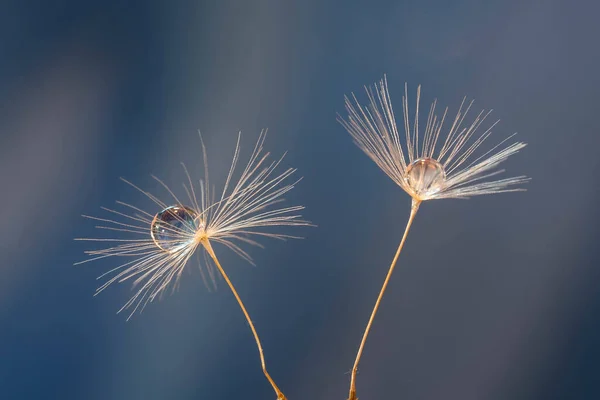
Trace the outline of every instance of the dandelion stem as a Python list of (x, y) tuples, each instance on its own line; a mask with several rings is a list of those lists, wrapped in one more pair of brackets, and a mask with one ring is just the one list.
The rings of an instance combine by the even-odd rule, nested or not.
[(398, 248), (390, 266), (382, 287), (371, 314), (363, 335), (352, 371), (349, 395), (349, 400), (359, 400), (356, 396), (356, 388), (355, 384), (359, 361), (360, 361), (366, 340), (370, 331), (372, 324), (381, 302), (383, 296), (395, 267), (400, 254), (402, 250), (411, 226), (419, 208), (421, 201), (413, 199), (410, 215), (402, 238)]
[(272, 386), (277, 396), (277, 400), (286, 400), (286, 398), (267, 371), (263, 350), (259, 337), (252, 321), (242, 301), (235, 288), (216, 256), (208, 239), (200, 241), (208, 253), (215, 263), (220, 272), (233, 293), (252, 331), (260, 356), (261, 364), (264, 375)]

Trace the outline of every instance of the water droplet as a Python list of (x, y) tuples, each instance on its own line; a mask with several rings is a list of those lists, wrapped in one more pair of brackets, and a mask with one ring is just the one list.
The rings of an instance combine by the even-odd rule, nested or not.
[(413, 193), (417, 195), (421, 200), (425, 200), (431, 196), (439, 192), (444, 188), (446, 177), (443, 166), (439, 162), (432, 158), (420, 158), (415, 160), (407, 167), (406, 174), (406, 180)]
[(188, 207), (182, 206), (170, 206), (155, 215), (151, 225), (151, 235), (154, 242), (160, 249), (171, 252), (178, 250), (186, 246), (192, 242), (196, 233), (201, 226), (201, 220), (196, 211)]

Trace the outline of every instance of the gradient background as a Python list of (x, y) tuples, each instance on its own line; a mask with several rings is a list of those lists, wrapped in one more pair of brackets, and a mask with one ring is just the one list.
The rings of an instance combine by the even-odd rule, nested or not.
[(501, 122), (493, 137), (498, 141), (516, 130), (529, 147), (505, 164), (510, 174), (533, 176), (528, 192), (426, 203), (421, 208), (366, 348), (357, 384), (360, 399), (600, 399), (600, 325), (599, 178), (597, 117), (600, 96), (599, 7), (590, 2), (548, 1), (306, 1), (294, 2), (269, 1), (167, 2), (3, 1), (0, 16), (0, 285), (0, 399), (274, 399), (273, 392), (261, 373), (253, 340), (232, 295), (222, 283), (217, 293), (207, 293), (194, 266), (178, 293), (152, 305), (129, 322), (114, 312), (131, 296), (129, 285), (116, 285), (94, 299), (96, 277), (116, 264), (110, 260), (74, 267), (87, 247), (72, 238), (100, 235), (80, 214), (103, 215), (99, 206), (112, 206), (117, 199), (148, 207), (142, 196), (117, 179), (122, 175), (150, 191), (164, 195), (148, 175), (154, 172), (176, 189), (183, 179), (179, 163), (184, 160), (198, 177), (202, 172), (197, 129), (205, 136), (215, 183), (227, 173), (238, 129), (243, 131), (244, 156), (251, 149), (261, 128), (270, 128), (266, 147), (276, 155), (289, 150), (286, 165), (296, 166), (304, 179), (288, 198), (307, 207), (305, 216), (320, 227), (303, 229), (304, 241), (266, 242), (267, 250), (251, 249), (258, 266), (254, 269), (222, 249), (218, 251), (260, 331), (271, 373), (290, 399), (345, 399), (358, 341), (408, 217), (410, 199), (356, 148), (334, 116), (343, 110), (343, 95), (388, 75), (392, 97), (399, 105), (404, 83), (423, 84), (423, 105), (436, 98), (454, 111), (465, 94), (476, 99), (476, 108), (493, 108)]

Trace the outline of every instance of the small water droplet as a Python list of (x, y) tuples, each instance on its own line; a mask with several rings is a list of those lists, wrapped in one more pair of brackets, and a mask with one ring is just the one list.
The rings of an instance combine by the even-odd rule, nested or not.
[(170, 252), (175, 251), (184, 247), (194, 240), (194, 236), (201, 226), (201, 220), (196, 211), (188, 207), (182, 206), (170, 206), (155, 215), (151, 225), (151, 235), (154, 242), (160, 249)]
[(443, 166), (439, 162), (432, 158), (420, 158), (415, 160), (407, 167), (406, 174), (406, 181), (412, 190), (421, 200), (425, 200), (431, 196), (439, 192), (444, 188), (446, 177)]

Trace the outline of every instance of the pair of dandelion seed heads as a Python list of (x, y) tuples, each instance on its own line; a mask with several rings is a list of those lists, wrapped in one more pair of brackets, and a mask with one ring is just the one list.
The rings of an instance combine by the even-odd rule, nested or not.
[[(269, 153), (262, 152), (266, 134), (263, 130), (246, 166), (237, 180), (233, 179), (240, 153), (240, 136), (237, 141), (231, 166), (219, 198), (209, 184), (206, 148), (201, 140), (205, 175), (195, 186), (186, 167), (182, 164), (186, 180), (183, 185), (187, 196), (185, 205), (164, 182), (154, 177), (170, 194), (171, 200), (167, 203), (129, 182), (125, 181), (154, 202), (161, 211), (150, 213), (127, 203), (117, 202), (125, 210), (104, 209), (118, 219), (86, 217), (106, 224), (97, 227), (109, 231), (126, 232), (138, 235), (138, 239), (104, 238), (80, 239), (112, 244), (102, 249), (86, 251), (90, 258), (80, 263), (116, 256), (132, 259), (103, 274), (111, 277), (98, 289), (97, 294), (114, 283), (131, 280), (138, 289), (133, 296), (119, 311), (132, 308), (130, 316), (164, 293), (169, 286), (176, 287), (189, 260), (199, 247), (204, 255), (208, 279), (200, 268), (203, 280), (215, 284), (215, 276), (211, 262), (217, 267), (219, 275), (227, 282), (251, 329), (259, 352), (263, 373), (272, 386), (279, 400), (287, 399), (267, 371), (262, 346), (254, 325), (233, 284), (214, 253), (211, 242), (224, 245), (247, 261), (252, 262), (251, 257), (240, 245), (245, 244), (261, 246), (254, 238), (260, 236), (283, 239), (294, 236), (269, 232), (266, 228), (282, 226), (303, 226), (312, 225), (301, 217), (302, 206), (280, 206), (282, 196), (291, 190), (297, 182), (288, 182), (296, 170), (291, 168), (276, 173), (282, 160), (268, 161)], [(482, 132), (480, 128), (491, 112), (482, 111), (469, 123), (464, 122), (474, 102), (463, 100), (444, 138), (441, 132), (447, 125), (448, 108), (440, 118), (436, 113), (437, 100), (430, 107), (423, 135), (419, 131), (420, 85), (417, 91), (416, 105), (412, 122), (406, 84), (402, 104), (404, 143), (400, 136), (385, 77), (377, 85), (365, 88), (369, 101), (365, 107), (354, 96), (346, 97), (347, 118), (337, 117), (362, 151), (369, 157), (399, 186), (412, 197), (412, 208), (404, 234), (391, 264), (363, 335), (352, 371), (348, 400), (357, 400), (355, 383), (358, 366), (370, 329), (420, 203), (427, 200), (447, 198), (466, 198), (471, 196), (523, 190), (519, 185), (529, 180), (523, 176), (492, 180), (488, 179), (503, 172), (497, 166), (526, 145), (519, 142), (501, 148), (511, 135), (479, 157), (473, 155), (488, 138), (497, 122)]]
[[(235, 184), (233, 177), (240, 154), (240, 137), (237, 142), (231, 166), (220, 196), (216, 199), (209, 185), (206, 150), (202, 142), (205, 176), (195, 186), (184, 164), (186, 202), (180, 201), (166, 184), (155, 178), (171, 194), (170, 204), (126, 181), (155, 203), (162, 210), (157, 213), (149, 213), (129, 204), (118, 202), (126, 211), (106, 210), (118, 219), (88, 217), (108, 224), (99, 228), (112, 231), (123, 231), (143, 236), (139, 239), (83, 239), (92, 241), (118, 243), (107, 248), (87, 251), (91, 258), (83, 262), (114, 256), (130, 256), (133, 260), (122, 264), (104, 275), (114, 275), (97, 291), (101, 291), (113, 283), (132, 280), (138, 291), (124, 307), (138, 309), (162, 294), (171, 283), (177, 283), (185, 266), (198, 247), (210, 241), (224, 245), (250, 263), (252, 257), (239, 245), (244, 244), (260, 246), (252, 237), (288, 238), (293, 236), (268, 232), (264, 228), (311, 225), (298, 214), (303, 206), (279, 207), (282, 196), (293, 188), (296, 182), (288, 183), (295, 170), (290, 168), (280, 173), (276, 172), (282, 160), (268, 162), (269, 154), (263, 151), (265, 136), (263, 131), (248, 162)], [(418, 203), (427, 200), (447, 198), (466, 198), (471, 196), (523, 190), (520, 185), (529, 180), (523, 176), (494, 180), (487, 179), (503, 172), (497, 166), (524, 147), (524, 143), (517, 142), (500, 149), (510, 136), (480, 156), (474, 157), (475, 152), (488, 138), (497, 122), (482, 131), (481, 127), (492, 111), (481, 111), (467, 124), (466, 118), (474, 103), (463, 100), (454, 118), (449, 121), (447, 107), (440, 118), (436, 113), (437, 100), (433, 102), (429, 110), (423, 135), (420, 131), (419, 107), (421, 92), (419, 85), (413, 117), (409, 108), (406, 84), (402, 103), (403, 127), (397, 123), (385, 77), (372, 87), (365, 87), (369, 103), (362, 107), (354, 94), (346, 98), (347, 118), (337, 117), (362, 151), (377, 164), (379, 168)], [(214, 275), (207, 261), (210, 278), (214, 283)], [(399, 133), (404, 129), (404, 139)]]

